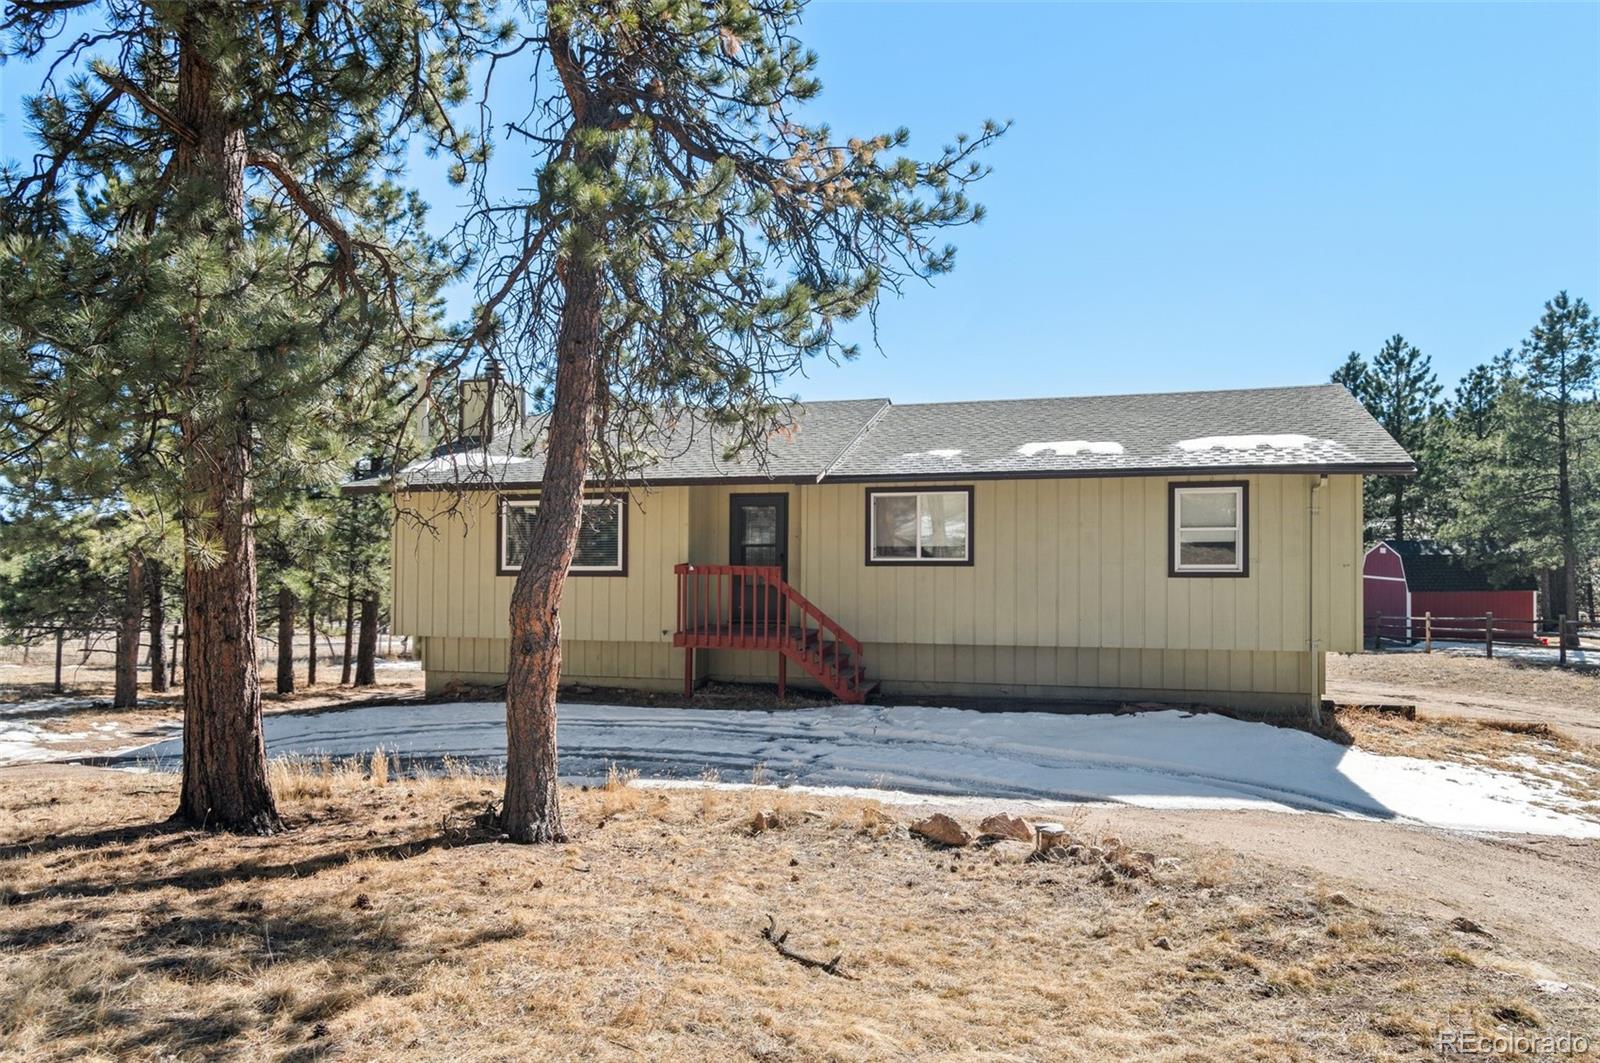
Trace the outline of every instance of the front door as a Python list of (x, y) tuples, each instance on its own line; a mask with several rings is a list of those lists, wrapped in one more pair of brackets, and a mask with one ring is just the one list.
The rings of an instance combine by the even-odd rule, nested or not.
[[(777, 566), (787, 579), (787, 494), (735, 494), (730, 497), (730, 565)], [(733, 587), (732, 606), (734, 622), (747, 624), (770, 622), (778, 616), (781, 597), (777, 589), (763, 582), (735, 578)]]

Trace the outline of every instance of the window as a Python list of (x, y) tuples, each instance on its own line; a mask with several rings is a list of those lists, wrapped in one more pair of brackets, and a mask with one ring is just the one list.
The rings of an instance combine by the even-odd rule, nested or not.
[(1244, 482), (1170, 485), (1170, 576), (1244, 576), (1248, 574), (1248, 490)]
[(972, 488), (965, 487), (924, 492), (873, 490), (867, 492), (867, 564), (972, 564), (971, 533)]
[[(569, 573), (576, 575), (626, 575), (626, 500), (618, 496), (585, 499), (576, 548)], [(501, 505), (499, 535), (499, 574), (513, 575), (520, 570), (537, 516), (538, 499), (503, 499)]]

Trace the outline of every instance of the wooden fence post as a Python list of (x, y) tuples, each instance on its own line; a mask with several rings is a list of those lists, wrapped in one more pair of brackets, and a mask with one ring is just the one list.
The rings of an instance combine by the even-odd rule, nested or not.
[(1558, 667), (1566, 668), (1567, 663), (1567, 647), (1566, 642), (1567, 620), (1566, 614), (1561, 614), (1558, 620)]
[(1432, 620), (1431, 611), (1427, 611), (1424, 618), (1425, 652), (1431, 654), (1432, 644)]
[(1492, 660), (1494, 645), (1494, 615), (1491, 611), (1485, 614), (1485, 635), (1486, 657)]

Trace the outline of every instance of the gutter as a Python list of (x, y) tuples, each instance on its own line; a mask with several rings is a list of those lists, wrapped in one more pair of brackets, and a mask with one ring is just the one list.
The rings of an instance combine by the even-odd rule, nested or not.
[(1321, 726), (1321, 669), (1318, 655), (1316, 587), (1317, 566), (1315, 549), (1317, 524), (1320, 513), (1318, 493), (1327, 484), (1327, 476), (1324, 472), (1311, 482), (1308, 493), (1307, 573), (1308, 577), (1307, 599), (1308, 603), (1308, 641), (1310, 684), (1309, 697), (1309, 718), (1313, 726)]
[[(671, 486), (794, 484), (821, 483), (825, 477), (833, 483), (935, 483), (1056, 479), (1235, 476), (1252, 475), (1364, 475), (1415, 476), (1415, 466), (1407, 464), (1323, 465), (1238, 465), (1089, 468), (1069, 470), (952, 471), (908, 474), (858, 474), (831, 476), (831, 472), (848, 454), (843, 452), (819, 475), (661, 477), (636, 477), (618, 481), (618, 485)], [(380, 482), (368, 480), (347, 482), (338, 488), (344, 495), (393, 492), (408, 492), (537, 489), (540, 481), (462, 482)], [(851, 443), (850, 448), (865, 434), (868, 424)]]
[(817, 476), (814, 482), (819, 484), (847, 457), (850, 452), (872, 428), (888, 411), (892, 405), (892, 400), (885, 399), (882, 404), (827, 466)]

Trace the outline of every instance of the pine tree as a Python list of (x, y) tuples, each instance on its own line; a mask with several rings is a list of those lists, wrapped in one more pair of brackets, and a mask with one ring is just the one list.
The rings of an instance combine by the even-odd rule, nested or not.
[(1596, 351), (1600, 344), (1600, 325), (1585, 301), (1561, 292), (1546, 304), (1541, 319), (1521, 345), (1518, 360), (1524, 390), (1523, 421), (1514, 434), (1518, 457), (1543, 468), (1548, 476), (1547, 496), (1554, 509), (1550, 516), (1560, 571), (1559, 600), (1550, 603), (1554, 612), (1577, 616), (1577, 585), (1583, 557), (1595, 547), (1597, 509), (1595, 466), (1595, 391), (1597, 374)]
[(1365, 405), (1369, 404), (1372, 391), (1372, 370), (1360, 353), (1352, 351), (1347, 356), (1346, 360), (1331, 376), (1331, 382), (1343, 385), (1351, 394)]
[(1499, 426), (1498, 404), (1505, 387), (1504, 373), (1490, 363), (1473, 367), (1457, 386), (1454, 397), (1449, 407), (1450, 416), (1471, 438), (1480, 441), (1488, 439)]
[(326, 584), (336, 592), (344, 607), (345, 627), (341, 683), (349, 685), (363, 679), (369, 684), (373, 681), (376, 632), (357, 643), (357, 609), (367, 616), (368, 604), (380, 601), (386, 594), (390, 572), (390, 552), (393, 511), (389, 498), (368, 493), (338, 500), (328, 555), (330, 566)]
[(984, 172), (974, 155), (1001, 132), (992, 124), (923, 163), (900, 155), (907, 132), (847, 139), (803, 120), (798, 111), (817, 96), (816, 58), (796, 39), (802, 0), (727, 0), (683, 5), (657, 0), (553, 0), (533, 13), (522, 40), (506, 50), (535, 55), (526, 94), (531, 123), (512, 123), (537, 194), (527, 200), (482, 203), (480, 243), (493, 248), (489, 293), (472, 333), (527, 383), (552, 385), (538, 520), (512, 594), (508, 691), (508, 778), (500, 825), (513, 840), (538, 843), (563, 837), (556, 787), (555, 696), (560, 664), (559, 606), (576, 539), (585, 482), (625, 472), (633, 442), (667, 416), (697, 416), (718, 425), (730, 450), (758, 447), (785, 418), (778, 382), (812, 356), (852, 357), (858, 352), (838, 331), (907, 278), (932, 278), (952, 267), (953, 248), (935, 242), (941, 233), (982, 216), (963, 191)]
[(114, 580), (96, 565), (93, 528), (86, 521), (62, 522), (53, 519), (43, 526), (27, 518), (0, 523), (0, 638), (29, 645), (44, 641), (54, 642), (54, 692), (62, 693), (62, 649), (66, 639), (86, 636), (111, 624), (118, 595)]
[(1579, 612), (1578, 583), (1591, 576), (1600, 547), (1600, 407), (1595, 397), (1597, 323), (1587, 303), (1563, 292), (1545, 304), (1543, 316), (1517, 350), (1498, 358), (1490, 370), (1500, 389), (1494, 400), (1490, 432), (1462, 459), (1467, 468), (1455, 492), (1454, 514), (1446, 533), (1495, 572), (1508, 576), (1537, 571), (1553, 573), (1551, 593), (1540, 598), (1547, 618)]
[[(42, 147), (31, 173), (8, 168), (2, 183), (6, 244), (0, 252), (0, 321), (16, 341), (0, 351), (0, 436), (15, 452), (51, 438), (81, 456), (84, 478), (108, 498), (118, 483), (160, 482), (177, 496), (184, 535), (184, 764), (179, 819), (212, 827), (270, 832), (279, 822), (266, 777), (256, 653), (256, 566), (253, 520), (258, 480), (272, 468), (314, 460), (296, 436), (332, 386), (381, 373), (396, 351), (411, 352), (431, 329), (442, 249), (420, 233), (421, 206), (385, 181), (404, 156), (407, 130), (425, 125), (436, 143), (460, 155), (474, 149), (452, 126), (448, 107), (466, 97), (468, 64), (486, 32), (481, 5), (470, 0), (413, 0), (369, 6), (352, 0), (243, 5), (222, 0), (147, 6), (105, 0), (8, 5), (0, 58), (55, 51), (59, 64), (89, 67), (60, 91), (49, 81), (29, 103), (29, 118)], [(67, 17), (99, 19), (93, 33), (62, 35)]]
[[(1425, 481), (1433, 467), (1429, 456), (1430, 426), (1438, 409), (1437, 401), (1442, 390), (1431, 368), (1431, 360), (1397, 333), (1385, 342), (1370, 365), (1354, 351), (1330, 378), (1345, 385), (1394, 439), (1417, 459), (1420, 477)], [(1405, 477), (1370, 477), (1366, 486), (1369, 538), (1379, 538), (1387, 534), (1399, 539), (1406, 537), (1408, 519), (1420, 509), (1423, 491), (1412, 491)], [(1380, 512), (1387, 517), (1388, 527), (1385, 533), (1374, 519)]]

